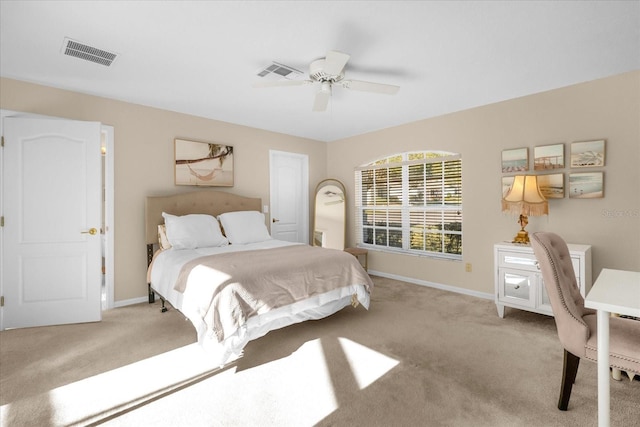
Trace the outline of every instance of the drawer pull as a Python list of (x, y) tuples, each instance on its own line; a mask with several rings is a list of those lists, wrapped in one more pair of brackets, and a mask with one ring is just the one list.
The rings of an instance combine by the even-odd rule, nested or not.
[(520, 285), (516, 285), (514, 288), (515, 290), (516, 288), (516, 290), (520, 288)]
[(535, 261), (535, 265), (538, 270), (540, 270), (540, 266), (538, 261)]

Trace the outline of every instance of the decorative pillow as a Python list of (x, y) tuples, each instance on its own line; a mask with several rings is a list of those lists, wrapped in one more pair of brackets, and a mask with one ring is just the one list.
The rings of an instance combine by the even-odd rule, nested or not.
[(158, 225), (158, 240), (159, 248), (162, 250), (166, 250), (171, 248), (171, 245), (167, 237), (166, 230), (166, 226), (165, 224), (162, 224)]
[(213, 216), (201, 214), (192, 214), (181, 216), (177, 216), (169, 214), (163, 212), (162, 214), (165, 220), (166, 232), (168, 240), (171, 246), (176, 249), (193, 249), (203, 247), (211, 247), (224, 246), (228, 244), (228, 240), (222, 235), (219, 224)]
[(244, 244), (261, 242), (272, 239), (265, 224), (265, 217), (263, 213), (256, 211), (240, 211), (238, 212), (230, 212), (219, 215), (218, 218), (223, 228), (228, 239), (231, 244)]

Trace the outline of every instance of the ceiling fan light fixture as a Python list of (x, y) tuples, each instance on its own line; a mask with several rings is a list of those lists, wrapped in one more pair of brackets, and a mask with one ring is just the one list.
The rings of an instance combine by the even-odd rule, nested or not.
[[(325, 58), (312, 61), (309, 67), (309, 79), (305, 80), (285, 80), (281, 79), (271, 82), (264, 82), (254, 83), (253, 87), (295, 86), (307, 84), (320, 84), (315, 96), (312, 112), (321, 112), (326, 111), (329, 101), (332, 96), (332, 85), (338, 85), (352, 90), (386, 94), (394, 94), (399, 90), (399, 86), (355, 80), (344, 80), (345, 72), (345, 67), (351, 55), (336, 51), (329, 51)], [(282, 77), (289, 78), (288, 70), (292, 68), (274, 62), (271, 66), (268, 67), (258, 74), (262, 77), (269, 75), (276, 75)]]
[(330, 94), (331, 92), (331, 88), (332, 86), (330, 81), (322, 81), (321, 84), (319, 92), (328, 93)]

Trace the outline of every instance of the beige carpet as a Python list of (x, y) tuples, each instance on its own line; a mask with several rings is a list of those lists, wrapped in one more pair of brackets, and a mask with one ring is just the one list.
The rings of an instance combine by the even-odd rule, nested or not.
[[(556, 410), (563, 355), (552, 318), (507, 308), (505, 319), (498, 318), (494, 302), (376, 277), (371, 310), (347, 308), (329, 318), (286, 327), (248, 344), (243, 358), (221, 370), (211, 366), (196, 344), (193, 326), (174, 310), (161, 314), (158, 305), (143, 304), (107, 311), (101, 323), (0, 331), (0, 424), (8, 426), (100, 424), (118, 426), (441, 426), (597, 426), (597, 387), (596, 364), (582, 361), (567, 413)], [(612, 426), (634, 426), (640, 419), (640, 380), (611, 383)]]

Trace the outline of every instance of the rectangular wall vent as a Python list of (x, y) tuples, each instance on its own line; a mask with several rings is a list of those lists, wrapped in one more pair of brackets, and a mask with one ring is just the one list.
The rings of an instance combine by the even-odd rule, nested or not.
[(63, 43), (62, 52), (63, 54), (100, 64), (106, 66), (110, 66), (117, 57), (117, 54), (81, 43), (67, 38), (65, 38)]
[(278, 80), (284, 78), (290, 80), (299, 80), (304, 77), (302, 72), (294, 68), (275, 62), (265, 68), (258, 71), (257, 75), (264, 78), (268, 78)]

